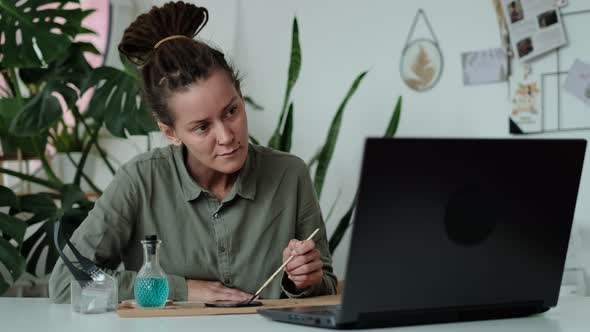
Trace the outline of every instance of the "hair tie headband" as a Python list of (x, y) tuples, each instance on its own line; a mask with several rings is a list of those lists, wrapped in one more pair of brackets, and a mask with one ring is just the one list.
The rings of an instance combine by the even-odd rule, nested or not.
[(153, 48), (156, 49), (163, 43), (167, 41), (179, 38), (193, 39), (185, 35), (172, 35), (165, 38), (164, 38), (157, 42)]

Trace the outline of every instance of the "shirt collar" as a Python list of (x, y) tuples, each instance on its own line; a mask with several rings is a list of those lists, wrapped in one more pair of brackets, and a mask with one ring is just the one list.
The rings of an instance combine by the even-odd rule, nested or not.
[[(256, 150), (249, 144), (247, 159), (237, 178), (233, 188), (224, 201), (229, 201), (236, 195), (237, 195), (250, 200), (254, 200), (256, 193)], [(184, 161), (185, 160), (184, 155), (186, 149), (184, 145), (177, 146), (172, 144), (175, 165), (181, 181), (181, 185), (184, 197), (188, 202), (198, 198), (205, 190), (193, 179), (188, 170)]]
[(203, 191), (202, 187), (199, 186), (189, 173), (186, 167), (184, 160), (184, 156), (185, 146), (183, 145), (178, 146), (174, 145), (170, 145), (173, 151), (175, 166), (180, 179), (182, 189), (184, 197), (188, 202), (197, 198), (198, 198)]

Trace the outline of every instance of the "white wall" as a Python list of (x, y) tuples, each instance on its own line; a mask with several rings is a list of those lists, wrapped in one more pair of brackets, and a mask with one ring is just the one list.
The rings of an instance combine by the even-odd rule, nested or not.
[[(252, 133), (264, 141), (268, 139), (275, 125), (285, 89), (290, 41), (291, 24), (294, 14), (298, 18), (303, 59), (301, 75), (293, 93), (295, 112), (294, 153), (307, 160), (323, 141), (332, 117), (353, 79), (361, 71), (369, 69), (369, 73), (348, 106), (343, 122), (340, 139), (329, 171), (321, 201), (324, 211), (328, 211), (340, 189), (342, 193), (334, 216), (341, 217), (351, 201), (357, 185), (363, 138), (372, 135), (382, 135), (398, 95), (403, 95), (404, 103), (398, 136), (420, 136), (507, 137), (509, 104), (507, 97), (507, 84), (463, 87), (460, 57), (461, 52), (501, 46), (498, 27), (491, 0), (344, 1), (330, 0), (272, 1), (250, 0), (238, 3), (240, 16), (234, 56), (239, 67), (246, 75), (244, 91), (268, 108), (263, 112), (251, 112), (249, 120)], [(445, 63), (441, 80), (433, 90), (423, 93), (416, 93), (405, 86), (399, 75), (400, 56), (415, 13), (420, 8), (424, 9), (439, 40)], [(584, 204), (590, 197), (590, 181), (587, 169), (583, 176), (576, 214), (576, 223), (590, 224), (590, 205)], [(348, 243), (343, 243), (335, 255), (335, 267), (339, 277), (343, 274)], [(588, 138), (588, 132), (570, 132), (551, 136)], [(424, 36), (423, 22), (418, 25), (415, 37)], [(330, 231), (336, 223), (332, 219), (328, 225)]]
[[(389, 119), (397, 96), (402, 94), (404, 102), (398, 136), (473, 137), (508, 137), (508, 107), (507, 84), (463, 87), (460, 57), (461, 52), (500, 46), (499, 32), (491, 0), (422, 0), (402, 1), (380, 0), (364, 1), (318, 0), (256, 0), (232, 1), (192, 1), (210, 8), (210, 22), (203, 32), (230, 55), (245, 77), (242, 90), (266, 108), (263, 112), (249, 111), (250, 132), (263, 142), (267, 142), (276, 124), (286, 86), (292, 19), (298, 17), (302, 52), (302, 70), (292, 95), (295, 107), (293, 152), (307, 161), (323, 141), (332, 117), (354, 78), (363, 70), (370, 71), (347, 107), (338, 144), (327, 177), (321, 201), (324, 212), (328, 210), (341, 191), (333, 219), (328, 221), (328, 230), (332, 231), (338, 218), (343, 215), (352, 200), (357, 184), (363, 141), (366, 136), (381, 136)], [(429, 92), (417, 93), (406, 87), (399, 76), (400, 55), (415, 14), (418, 8), (424, 8), (439, 40), (445, 63), (442, 76), (437, 86)], [(576, 224), (590, 226), (590, 189), (588, 166), (583, 175), (576, 213)], [(334, 257), (336, 273), (342, 278), (349, 238), (347, 236)], [(590, 131), (546, 135), (542, 137), (574, 137), (589, 138)], [(423, 22), (418, 25), (415, 37), (424, 36)], [(580, 6), (580, 2), (571, 1), (570, 7)], [(142, 13), (148, 6), (142, 3), (139, 7)], [(165, 1), (151, 2), (159, 5)]]

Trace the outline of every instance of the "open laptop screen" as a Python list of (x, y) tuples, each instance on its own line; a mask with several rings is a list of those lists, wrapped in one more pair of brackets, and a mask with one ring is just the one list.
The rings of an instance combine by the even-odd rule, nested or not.
[(342, 316), (351, 321), (364, 313), (474, 307), (534, 303), (547, 307), (554, 306), (557, 301), (582, 168), (586, 144), (585, 140), (551, 139), (397, 139), (368, 139), (366, 143), (351, 245), (348, 261), (342, 311)]

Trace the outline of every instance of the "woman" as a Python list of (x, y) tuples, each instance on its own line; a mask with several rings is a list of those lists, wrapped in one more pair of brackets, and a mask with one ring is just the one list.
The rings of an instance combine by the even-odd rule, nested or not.
[[(140, 16), (127, 28), (119, 45), (119, 51), (141, 67), (144, 95), (155, 115), (161, 130), (172, 144), (137, 156), (121, 168), (80, 227), (74, 233), (71, 240), (80, 251), (118, 279), (120, 300), (133, 298), (134, 279), (143, 262), (141, 239), (147, 234), (157, 234), (161, 241), (160, 262), (169, 279), (170, 299), (207, 301), (226, 300), (239, 301), (249, 299), (271, 274), (292, 254), (296, 257), (286, 266), (282, 277), (277, 277), (261, 294), (261, 298), (300, 297), (333, 294), (336, 289), (336, 278), (332, 270), (325, 229), (317, 199), (305, 163), (297, 157), (262, 147), (248, 144), (248, 126), (239, 80), (222, 53), (193, 38), (208, 21), (207, 9), (182, 2), (172, 2)], [(69, 298), (69, 273), (60, 258), (53, 271), (50, 280), (50, 297), (56, 302), (67, 302)], [(297, 241), (308, 237), (317, 228), (321, 228), (314, 241)], [(114, 271), (123, 261), (125, 270)]]

